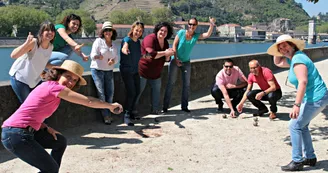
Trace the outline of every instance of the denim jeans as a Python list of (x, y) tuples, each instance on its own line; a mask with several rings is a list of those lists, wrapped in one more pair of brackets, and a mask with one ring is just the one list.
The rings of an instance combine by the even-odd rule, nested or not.
[(147, 82), (150, 84), (151, 88), (152, 101), (151, 102), (151, 111), (159, 111), (160, 109), (160, 98), (161, 82), (161, 78), (155, 79), (148, 79), (141, 77), (140, 78), (140, 93), (137, 98), (136, 103), (137, 104), (138, 104), (140, 97), (146, 86)]
[(125, 104), (124, 109), (130, 113), (134, 110), (136, 109), (136, 104), (137, 98), (140, 92), (140, 77), (138, 73), (133, 73), (121, 71), (120, 72), (121, 75), (125, 86), (126, 92)]
[(175, 60), (173, 59), (172, 59), (168, 67), (168, 73), (169, 78), (167, 84), (164, 97), (163, 109), (168, 109), (172, 91), (177, 78), (178, 69), (182, 70), (181, 71), (182, 77), (182, 83), (183, 85), (181, 99), (181, 108), (183, 109), (187, 109), (188, 107), (188, 101), (190, 89), (190, 82), (191, 70), (191, 66), (190, 61), (182, 63), (182, 66), (178, 67)]
[[(9, 151), (25, 162), (37, 168), (42, 172), (55, 173), (59, 172), (59, 168), (61, 163), (62, 157), (66, 148), (67, 144), (66, 138), (58, 133), (57, 136), (57, 140), (54, 139), (52, 135), (45, 130), (41, 129), (34, 133), (30, 132), (26, 129), (20, 128), (6, 127), (2, 129), (1, 140), (4, 147)], [(50, 156), (44, 148), (52, 149)]]
[[(235, 109), (237, 105), (238, 105), (242, 98), (245, 91), (246, 91), (246, 87), (242, 88), (227, 89), (228, 94), (231, 100), (232, 98), (233, 100), (231, 102), (234, 109)], [(211, 95), (215, 98), (216, 104), (220, 105), (218, 106), (223, 106), (223, 103), (222, 99), (224, 99), (223, 93), (222, 92), (218, 86), (219, 85), (214, 84), (211, 90)]]
[(16, 80), (15, 76), (11, 76), (10, 79), (11, 86), (13, 90), (18, 98), (19, 102), (22, 103), (25, 101), (29, 94), (33, 89), (34, 88), (30, 88), (29, 85), (26, 84), (17, 80)]
[[(99, 70), (92, 68), (91, 69), (91, 74), (95, 85), (97, 90), (98, 98), (103, 101), (110, 103), (114, 102), (113, 101), (114, 91), (114, 82), (113, 71), (107, 71)], [(103, 117), (112, 115), (108, 109), (101, 109), (101, 112)]]
[(50, 58), (48, 62), (53, 65), (60, 66), (64, 61), (69, 59), (71, 55), (73, 50), (72, 49), (69, 45), (66, 45), (66, 46), (56, 51), (53, 51)]
[[(268, 101), (269, 101), (270, 105), (270, 111), (274, 113), (278, 112), (277, 111), (277, 101), (282, 97), (282, 93), (281, 89), (277, 89), (276, 91), (271, 92), (264, 96), (263, 96), (261, 100)], [(258, 89), (256, 90), (250, 90), (252, 91), (248, 92), (247, 97), (252, 104), (259, 109), (259, 111), (267, 110), (267, 107), (259, 100), (255, 99), (256, 95), (257, 94), (264, 91)]]
[(304, 153), (305, 158), (310, 159), (312, 159), (316, 157), (314, 153), (314, 149), (313, 147), (311, 135), (308, 127), (311, 120), (321, 112), (328, 104), (328, 92), (326, 92), (324, 97), (318, 101), (309, 103), (310, 102), (304, 102), (301, 104), (300, 111), (299, 115), (297, 119), (291, 119), (289, 122), (289, 127), (291, 139), (292, 147), (292, 160), (296, 162), (301, 162), (303, 159), (302, 148)]

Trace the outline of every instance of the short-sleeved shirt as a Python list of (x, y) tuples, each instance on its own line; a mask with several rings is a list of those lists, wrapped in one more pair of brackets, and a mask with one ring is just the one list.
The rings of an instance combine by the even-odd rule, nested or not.
[[(53, 43), (54, 47), (53, 51), (57, 51), (66, 46), (67, 44), (67, 42), (62, 38), (58, 32), (58, 29), (63, 28), (66, 30), (65, 26), (62, 24), (56, 24), (55, 27), (56, 32), (55, 34), (55, 38)], [(68, 34), (68, 36), (72, 38), (71, 34)]]
[(120, 70), (121, 72), (125, 72), (133, 74), (138, 73), (138, 65), (141, 55), (141, 47), (140, 40), (134, 41), (129, 37), (127, 36), (122, 40), (121, 45), (122, 48), (125, 42), (129, 44), (128, 48), (130, 52), (131, 53), (127, 55), (122, 52), (122, 50), (120, 50)]
[(200, 33), (194, 33), (193, 37), (189, 40), (186, 40), (186, 30), (184, 29), (178, 31), (177, 36), (179, 37), (179, 41), (177, 49), (177, 55), (180, 61), (185, 62), (190, 61), (190, 54), (200, 35)]
[(246, 82), (243, 77), (245, 77), (246, 78), (243, 73), (238, 66), (233, 66), (233, 68), (231, 70), (231, 74), (229, 75), (226, 74), (224, 69), (220, 70), (220, 71), (216, 76), (216, 85), (218, 86), (230, 84), (237, 85), (238, 83), (238, 79), (241, 82)]
[(158, 40), (156, 35), (154, 33), (147, 35), (142, 42), (141, 48), (142, 54), (143, 56), (147, 53), (149, 53), (152, 57), (151, 59), (147, 58), (141, 58), (139, 62), (139, 75), (147, 79), (158, 79), (161, 75), (162, 70), (165, 62), (165, 56), (161, 57), (157, 59), (153, 59), (156, 57), (158, 51), (164, 51), (169, 48), (169, 44), (167, 40), (165, 38), (164, 42), (164, 46), (165, 47), (161, 48)]
[(281, 88), (279, 84), (274, 76), (272, 72), (269, 68), (264, 67), (260, 67), (259, 69), (259, 73), (256, 77), (254, 74), (250, 73), (248, 77), (248, 84), (250, 84), (257, 83), (261, 89), (261, 90), (265, 90), (269, 88), (270, 86), (268, 82), (269, 81), (273, 80), (276, 86), (276, 89), (280, 89)]
[(58, 107), (61, 99), (57, 95), (66, 87), (62, 85), (55, 81), (48, 81), (42, 83), (33, 90), (32, 91), (27, 98), (19, 108), (3, 123), (2, 127), (10, 127), (25, 128), (29, 126), (36, 130), (39, 130), (44, 120), (52, 115)]
[(306, 87), (305, 95), (304, 96), (303, 101), (310, 102), (315, 102), (321, 99), (325, 94), (327, 90), (326, 85), (322, 79), (317, 69), (312, 61), (306, 54), (301, 51), (297, 51), (290, 61), (287, 57), (287, 61), (290, 65), (290, 67), (288, 75), (289, 82), (294, 85), (297, 90), (298, 86), (298, 81), (296, 75), (294, 71), (294, 65), (297, 64), (303, 64), (307, 67), (308, 73), (307, 72), (308, 81)]

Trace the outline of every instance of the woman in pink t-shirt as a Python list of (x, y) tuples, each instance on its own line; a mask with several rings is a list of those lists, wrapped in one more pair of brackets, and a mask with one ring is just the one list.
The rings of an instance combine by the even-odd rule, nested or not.
[[(117, 114), (123, 111), (123, 109), (121, 105), (117, 103), (108, 103), (92, 97), (82, 95), (72, 90), (75, 87), (81, 85), (86, 85), (86, 81), (82, 76), (84, 69), (80, 64), (70, 60), (66, 60), (60, 67), (54, 67), (45, 75), (48, 81), (44, 82), (35, 88), (15, 113), (14, 113), (3, 123), (2, 128), (1, 141), (6, 149), (27, 163), (37, 168), (42, 172), (58, 172), (61, 162), (61, 160), (67, 145), (66, 138), (57, 131), (43, 123), (45, 119), (51, 116), (55, 112), (59, 105), (61, 99), (74, 103), (83, 105), (88, 107), (95, 108), (109, 109), (112, 112)], [(44, 148), (52, 149), (50, 156)]]

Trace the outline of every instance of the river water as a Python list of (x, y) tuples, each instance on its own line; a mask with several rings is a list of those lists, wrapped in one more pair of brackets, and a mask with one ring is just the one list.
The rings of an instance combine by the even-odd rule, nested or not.
[[(267, 48), (273, 44), (271, 43), (215, 43), (211, 44), (196, 44), (192, 51), (191, 55), (191, 59), (195, 59), (210, 58), (226, 56), (246, 54), (259, 53), (266, 52)], [(14, 60), (10, 58), (11, 51), (15, 48), (11, 48), (5, 47), (7, 48), (0, 48), (1, 61), (0, 66), (0, 81), (5, 81), (9, 80), (9, 76), (8, 72)], [(74, 53), (73, 53), (71, 57), (74, 60), (80, 63), (85, 69), (85, 71), (90, 71), (90, 62), (83, 62), (81, 58)], [(316, 44), (311, 45), (307, 45), (306, 48), (328, 46), (328, 43), (321, 42)], [(86, 54), (90, 54), (91, 50), (91, 46), (83, 46), (82, 51)], [(116, 41), (115, 45), (120, 48), (120, 43)], [(117, 66), (120, 64), (118, 62)]]

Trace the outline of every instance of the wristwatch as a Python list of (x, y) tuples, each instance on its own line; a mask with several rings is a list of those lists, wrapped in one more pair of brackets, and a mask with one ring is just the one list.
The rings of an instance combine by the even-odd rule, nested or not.
[(299, 103), (294, 103), (295, 106), (300, 107), (302, 105)]

